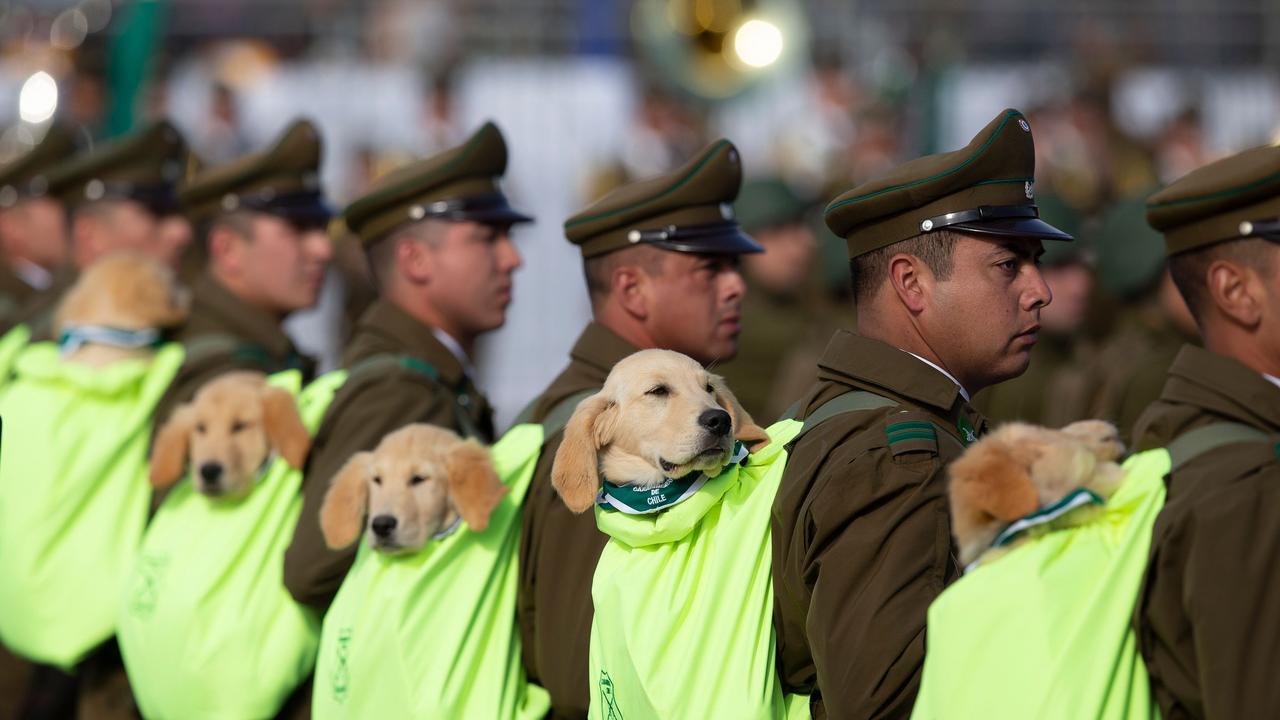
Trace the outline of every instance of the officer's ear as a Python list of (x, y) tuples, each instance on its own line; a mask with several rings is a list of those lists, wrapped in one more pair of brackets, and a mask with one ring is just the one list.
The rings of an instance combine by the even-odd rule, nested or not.
[(601, 485), (599, 470), (599, 450), (612, 441), (618, 412), (616, 404), (602, 391), (580, 402), (565, 428), (563, 441), (557, 451), (552, 468), (552, 483), (566, 505), (572, 512), (581, 513), (593, 506)]
[(752, 451), (759, 450), (769, 443), (770, 439), (765, 429), (757, 425), (741, 405), (727, 385), (723, 377), (711, 374), (709, 378), (717, 404), (730, 413), (734, 438), (742, 442)]
[(286, 391), (277, 387), (266, 385), (262, 389), (261, 397), (264, 430), (271, 445), (290, 466), (296, 469), (302, 468), (309, 450), (311, 438), (299, 415), (294, 397)]
[(458, 444), (447, 456), (447, 482), (450, 499), (462, 518), (473, 531), (481, 531), (486, 528), (491, 514), (508, 490), (500, 481), (495, 471), (488, 451), (476, 441), (468, 440)]
[(181, 478), (186, 468), (191, 435), (196, 421), (194, 409), (190, 403), (179, 405), (156, 435), (149, 462), (149, 480), (155, 489), (168, 489)]
[(327, 546), (334, 550), (348, 547), (358, 539), (363, 528), (369, 492), (368, 488), (370, 465), (374, 454), (366, 451), (354, 454), (333, 479), (324, 499), (320, 512), (320, 526)]

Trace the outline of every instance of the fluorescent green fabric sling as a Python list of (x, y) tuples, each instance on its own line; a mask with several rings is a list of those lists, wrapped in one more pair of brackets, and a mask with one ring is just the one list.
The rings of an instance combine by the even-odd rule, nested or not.
[[(266, 718), (274, 716), (292, 691), (307, 677), (313, 667), (320, 624), (315, 612), (296, 603), (282, 584), (282, 558), (302, 508), (301, 473), (277, 457), (267, 466), (248, 495), (241, 500), (211, 499), (195, 491), (190, 482), (181, 482), (168, 494), (147, 530), (120, 607), (118, 641), (138, 706), (145, 717), (177, 720)], [(347, 373), (341, 370), (320, 377), (299, 393), (302, 377), (297, 370), (272, 375), (268, 382), (298, 395), (299, 416), (313, 434)]]
[(597, 565), (592, 590), (595, 609), (590, 646), (591, 717), (615, 720), (808, 717), (808, 697), (784, 696), (775, 669), (770, 511), (788, 456), (784, 448), (801, 430), (802, 422), (784, 419), (767, 429), (772, 443), (739, 464), (732, 464), (683, 501), (654, 514), (630, 514), (596, 507), (597, 526), (611, 537)]
[(0, 414), (4, 419), (3, 454), (0, 458), (0, 578), (0, 639), (15, 652), (36, 661), (69, 669), (114, 633), (119, 599), (143, 531), (150, 497), (146, 455), (154, 408), (185, 356), (180, 345), (163, 346), (151, 360), (129, 360), (98, 369), (61, 361), (54, 343), (37, 343), (24, 348), (14, 362), (15, 377), (0, 390)]
[(1084, 718), (1153, 718), (1159, 715), (1151, 699), (1146, 667), (1138, 653), (1130, 619), (1148, 557), (1152, 528), (1165, 499), (1164, 476), (1170, 471), (1170, 454), (1161, 448), (1133, 456), (1125, 463), (1126, 479), (1106, 504), (1092, 514), (1062, 516), (1045, 535), (1030, 539), (1002, 556), (979, 565), (943, 592), (928, 610), (928, 647), (921, 687), (913, 718), (971, 718), (1061, 720)]
[(543, 431), (540, 425), (522, 424), (511, 429), (491, 449), (498, 475), (511, 490), (493, 512), (487, 530), (474, 534), (465, 525), (410, 556), (389, 556), (371, 550), (362, 542), (355, 562), (324, 619), (313, 697), (313, 718), (485, 718), (541, 718), (550, 706), (546, 691), (527, 683), (520, 658), (519, 638), (514, 624), (520, 509), (542, 446)]

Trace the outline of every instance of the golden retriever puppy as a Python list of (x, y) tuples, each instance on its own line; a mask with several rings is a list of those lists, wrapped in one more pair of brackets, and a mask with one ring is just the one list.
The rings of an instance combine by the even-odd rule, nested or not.
[(241, 497), (249, 492), (255, 479), (274, 451), (293, 468), (301, 468), (310, 446), (310, 436), (299, 415), (294, 398), (288, 391), (267, 384), (263, 373), (238, 371), (221, 375), (202, 386), (190, 402), (179, 406), (157, 434), (150, 459), (150, 481), (156, 489), (169, 488), (181, 478), (188, 464), (194, 471), (195, 490), (210, 496)]
[(56, 311), (53, 326), (56, 338), (68, 338), (63, 344), (64, 359), (74, 362), (100, 367), (125, 359), (150, 357), (153, 346), (161, 339), (160, 330), (180, 325), (188, 315), (190, 301), (188, 292), (180, 286), (172, 270), (147, 256), (131, 252), (119, 252), (104, 257), (89, 267), (69, 290)]
[(426, 424), (410, 424), (385, 436), (374, 450), (354, 454), (333, 479), (320, 509), (320, 524), (327, 546), (337, 550), (355, 543), (363, 529), (372, 548), (384, 552), (411, 552), (422, 548), (430, 538), (453, 530), (461, 519), (475, 532), (486, 529), (490, 516), (508, 490), (498, 479), (487, 449), (473, 440), (464, 440), (450, 430)]
[(1002, 530), (1011, 523), (1055, 503), (1077, 488), (1088, 489), (1104, 499), (1109, 498), (1122, 479), (1124, 473), (1116, 461), (1126, 452), (1115, 427), (1104, 421), (1090, 420), (1078, 422), (1058, 430), (1021, 423), (1009, 423), (975, 443), (949, 467), (949, 494), (953, 533), (959, 546), (961, 563), (967, 565), (983, 555)]
[(567, 425), (553, 464), (552, 482), (564, 502), (576, 514), (591, 508), (600, 492), (602, 475), (612, 483), (646, 489), (657, 487), (670, 478), (678, 478), (695, 471), (717, 471), (731, 458), (735, 438), (754, 449), (768, 443), (768, 434), (749, 417), (720, 377), (710, 373), (693, 359), (674, 351), (651, 349), (632, 354), (615, 365), (600, 392), (581, 401)]

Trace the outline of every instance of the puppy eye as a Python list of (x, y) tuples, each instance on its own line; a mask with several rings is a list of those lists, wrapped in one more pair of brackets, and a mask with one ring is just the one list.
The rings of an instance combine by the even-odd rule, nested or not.
[(233, 434), (239, 433), (248, 427), (246, 422), (237, 420), (231, 425), (230, 432)]
[(425, 477), (421, 475), (413, 475), (410, 480), (410, 485), (418, 485), (426, 481)]
[(196, 425), (195, 429), (198, 434), (204, 434), (206, 431), (206, 426), (201, 422)]
[(382, 481), (380, 477), (375, 475), (372, 479), (373, 483), (377, 485), (381, 485)]
[(714, 389), (712, 385), (713, 384), (708, 383), (705, 388), (706, 390), (709, 394), (713, 394), (714, 393)]
[(657, 385), (646, 392), (647, 395), (658, 397), (665, 397), (669, 395), (669, 388), (665, 385)]

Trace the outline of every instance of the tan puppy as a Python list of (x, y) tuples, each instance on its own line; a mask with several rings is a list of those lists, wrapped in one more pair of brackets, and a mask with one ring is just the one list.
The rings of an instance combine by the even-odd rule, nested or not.
[(720, 377), (710, 373), (693, 359), (670, 350), (642, 350), (620, 361), (611, 371), (601, 392), (582, 400), (565, 428), (564, 439), (557, 452), (552, 471), (552, 483), (569, 509), (579, 514), (593, 506), (601, 486), (601, 474), (617, 485), (629, 484), (645, 490), (660, 485), (668, 478), (679, 478), (693, 471), (718, 469), (728, 462), (736, 438), (754, 449), (768, 443), (768, 435), (746, 413)]
[(125, 359), (150, 357), (151, 347), (114, 343), (107, 337), (113, 331), (137, 332), (158, 330), (179, 325), (186, 320), (190, 304), (188, 292), (179, 286), (173, 273), (169, 268), (146, 256), (130, 252), (118, 252), (102, 258), (89, 267), (69, 290), (56, 311), (53, 326), (56, 337), (61, 337), (65, 331), (98, 331), (101, 341), (88, 340), (68, 348), (63, 357), (69, 361), (100, 367)]
[(1059, 430), (1019, 423), (1006, 424), (968, 448), (964, 455), (950, 466), (949, 494), (953, 533), (959, 546), (961, 563), (967, 565), (983, 554), (1003, 529), (1011, 523), (1055, 503), (1077, 488), (1084, 488), (1108, 499), (1123, 478), (1123, 471), (1116, 462), (1126, 451), (1114, 426), (1101, 420), (1080, 421)]
[(413, 551), (423, 547), (430, 538), (453, 528), (461, 518), (474, 532), (486, 529), (491, 514), (508, 490), (498, 479), (487, 450), (477, 442), (463, 439), (449, 430), (426, 424), (411, 424), (385, 436), (374, 451), (356, 453), (333, 479), (320, 510), (320, 522), (327, 546), (336, 549), (347, 547), (356, 541), (367, 524), (366, 538), (372, 547), (383, 552)]
[(195, 471), (195, 488), (206, 495), (239, 497), (247, 494), (273, 448), (292, 468), (301, 468), (310, 446), (310, 437), (298, 413), (293, 396), (285, 390), (266, 384), (264, 374), (244, 371), (223, 374), (202, 386), (191, 402), (179, 406), (157, 434), (150, 461), (150, 480), (157, 489), (169, 488), (181, 478), (188, 463)]

